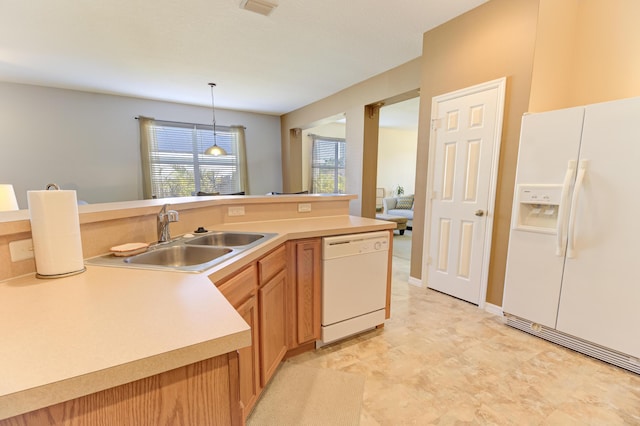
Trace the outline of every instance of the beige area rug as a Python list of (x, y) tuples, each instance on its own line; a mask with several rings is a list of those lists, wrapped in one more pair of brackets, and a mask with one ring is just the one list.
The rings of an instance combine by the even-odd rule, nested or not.
[(365, 377), (360, 375), (333, 370), (310, 367), (290, 362), (284, 362), (268, 385), (247, 421), (247, 426), (308, 426), (359, 425)]
[(411, 256), (412, 233), (410, 230), (406, 230), (404, 235), (398, 235), (396, 230), (393, 239), (393, 256), (399, 257), (406, 260), (410, 260)]

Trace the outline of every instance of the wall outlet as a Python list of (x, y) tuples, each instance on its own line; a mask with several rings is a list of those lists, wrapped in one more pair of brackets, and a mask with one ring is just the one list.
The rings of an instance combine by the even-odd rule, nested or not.
[(245, 215), (245, 210), (244, 206), (233, 206), (228, 208), (228, 216), (241, 216)]
[(10, 242), (9, 245), (11, 260), (13, 262), (34, 258), (33, 243), (32, 239), (26, 239), (24, 240), (19, 240)]
[(298, 203), (298, 212), (302, 213), (305, 212), (310, 212), (311, 210), (311, 204), (309, 203)]

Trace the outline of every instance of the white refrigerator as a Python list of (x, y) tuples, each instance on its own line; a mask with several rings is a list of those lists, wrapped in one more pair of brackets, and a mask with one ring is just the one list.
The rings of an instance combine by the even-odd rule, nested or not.
[(522, 330), (640, 374), (640, 97), (542, 113), (528, 114), (523, 117), (505, 281), (503, 308), (508, 324)]

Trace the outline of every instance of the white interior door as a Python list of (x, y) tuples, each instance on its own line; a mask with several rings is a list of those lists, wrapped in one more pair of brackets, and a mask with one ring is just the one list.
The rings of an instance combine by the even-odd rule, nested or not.
[(429, 247), (426, 263), (426, 286), (484, 307), (491, 237), (497, 168), (501, 135), (505, 78), (434, 98), (432, 110), (431, 159), (431, 183), (428, 187), (427, 199), (431, 201), (431, 212), (427, 216), (425, 227), (429, 240), (425, 241), (425, 247)]

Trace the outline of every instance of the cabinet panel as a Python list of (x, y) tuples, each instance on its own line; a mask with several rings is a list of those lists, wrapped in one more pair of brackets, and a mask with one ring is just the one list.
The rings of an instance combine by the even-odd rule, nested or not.
[(265, 386), (277, 368), (280, 362), (283, 358), (287, 350), (286, 331), (286, 270), (281, 270), (275, 277), (265, 284), (259, 289), (260, 347), (260, 363), (261, 385)]
[(240, 400), (243, 407), (243, 417), (246, 419), (253, 407), (261, 390), (259, 368), (259, 357), (258, 350), (259, 346), (258, 315), (257, 297), (254, 296), (237, 308), (238, 312), (249, 325), (252, 331), (252, 345), (248, 347), (238, 350), (239, 361)]
[(321, 328), (321, 240), (319, 239), (301, 241), (296, 243), (296, 273), (297, 313), (296, 317), (297, 327), (297, 343), (300, 344), (320, 338)]
[(91, 426), (98, 425), (151, 426), (168, 424), (193, 425), (218, 425), (223, 426), (245, 424), (240, 419), (236, 394), (233, 389), (231, 365), (235, 362), (236, 352), (232, 352), (122, 385), (0, 421), (0, 426), (27, 425)]

